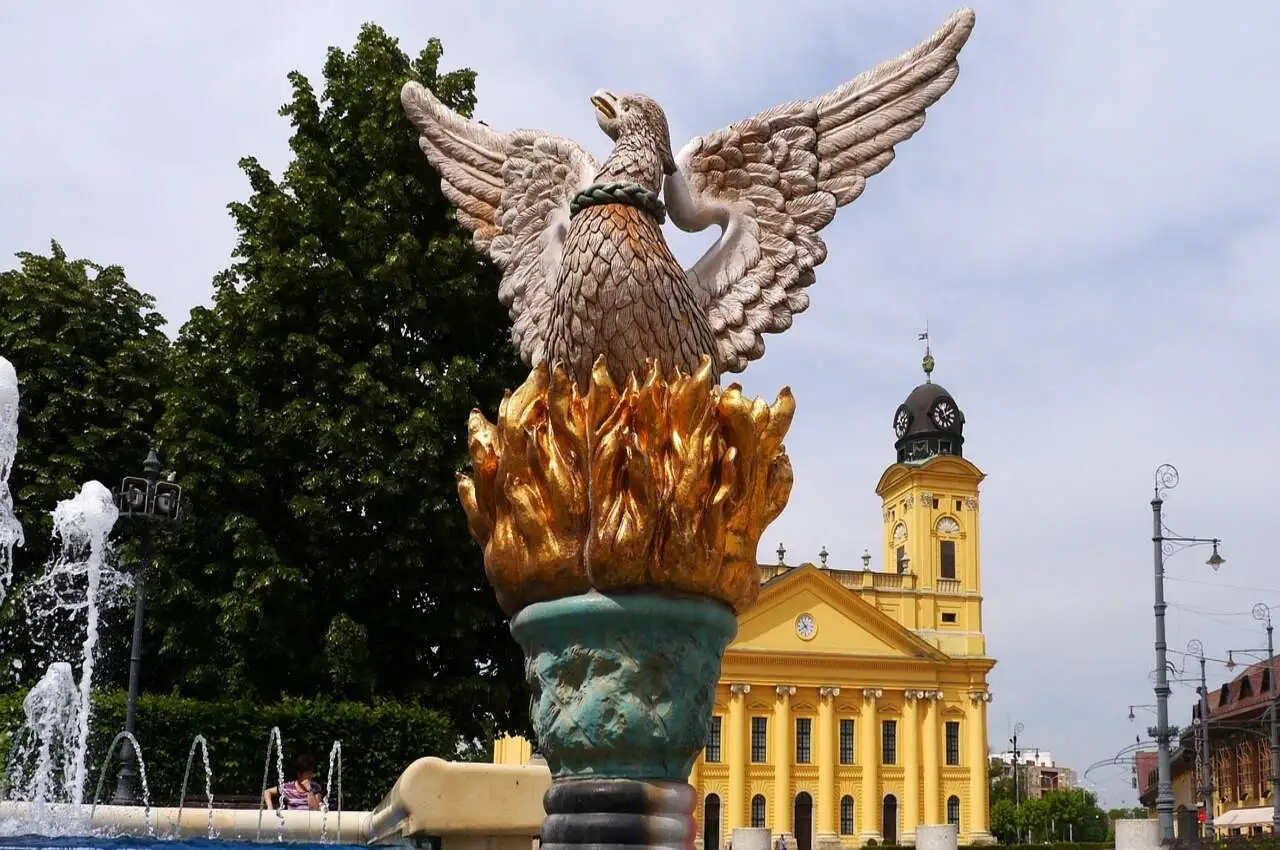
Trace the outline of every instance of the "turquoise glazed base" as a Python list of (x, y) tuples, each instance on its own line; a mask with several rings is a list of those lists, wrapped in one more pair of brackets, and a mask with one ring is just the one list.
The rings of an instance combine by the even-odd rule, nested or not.
[(736, 633), (737, 619), (727, 607), (706, 599), (641, 593), (608, 595), (594, 592), (530, 605), (513, 617), (511, 631), (526, 656), (526, 676), (531, 692), (531, 716), (540, 751), (555, 779), (614, 778), (686, 781), (697, 753), (705, 744), (724, 650)]

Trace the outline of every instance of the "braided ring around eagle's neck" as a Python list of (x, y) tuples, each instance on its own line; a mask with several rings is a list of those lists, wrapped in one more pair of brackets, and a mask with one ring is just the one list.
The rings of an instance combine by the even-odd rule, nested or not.
[(593, 184), (584, 189), (573, 198), (570, 205), (570, 217), (575, 216), (584, 209), (591, 206), (609, 204), (625, 204), (649, 213), (660, 225), (665, 223), (666, 215), (665, 205), (656, 193), (635, 182), (607, 182)]

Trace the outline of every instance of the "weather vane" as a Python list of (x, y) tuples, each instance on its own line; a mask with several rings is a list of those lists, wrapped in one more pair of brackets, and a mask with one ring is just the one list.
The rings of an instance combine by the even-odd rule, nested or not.
[(918, 340), (926, 342), (925, 353), (922, 362), (922, 368), (926, 375), (926, 381), (931, 383), (931, 374), (934, 368), (934, 359), (931, 353), (930, 339), (928, 325), (926, 320), (926, 327), (924, 331), (918, 334)]

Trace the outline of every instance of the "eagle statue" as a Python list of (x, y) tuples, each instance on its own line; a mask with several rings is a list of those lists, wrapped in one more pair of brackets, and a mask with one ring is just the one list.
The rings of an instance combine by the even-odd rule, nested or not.
[[(591, 98), (599, 125), (615, 144), (602, 165), (575, 142), (535, 129), (503, 133), (451, 111), (416, 81), (404, 84), (401, 103), (420, 134), (420, 144), (460, 222), (473, 232), (475, 246), (503, 272), (498, 296), (513, 320), (513, 340), (527, 364), (561, 366), (583, 387), (600, 356), (616, 381), (643, 375), (651, 358), (665, 370), (692, 373), (707, 356), (714, 376), (742, 370), (765, 351), (764, 334), (784, 332), (809, 303), (806, 291), (828, 251), (820, 234), (840, 207), (860, 197), (867, 179), (883, 170), (894, 158), (895, 146), (923, 127), (926, 110), (949, 90), (958, 76), (957, 56), (974, 27), (974, 12), (962, 8), (925, 42), (820, 96), (778, 105), (723, 129), (694, 138), (673, 156), (666, 117), (660, 105), (645, 95), (597, 91)], [(679, 229), (693, 233), (719, 224), (721, 235), (692, 268), (684, 269), (661, 234), (667, 215)]]

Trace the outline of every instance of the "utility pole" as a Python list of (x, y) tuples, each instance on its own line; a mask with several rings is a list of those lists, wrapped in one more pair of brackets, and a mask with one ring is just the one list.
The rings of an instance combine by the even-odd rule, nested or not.
[(1213, 801), (1212, 759), (1210, 741), (1210, 705), (1206, 677), (1206, 662), (1202, 644), (1197, 638), (1188, 642), (1188, 654), (1197, 657), (1200, 669), (1200, 683), (1198, 691), (1200, 697), (1199, 714), (1199, 722), (1196, 727), (1198, 747), (1201, 765), (1201, 793), (1204, 812), (1204, 836), (1211, 842), (1215, 837)]
[[(1169, 724), (1168, 702), (1171, 691), (1168, 675), (1166, 628), (1165, 620), (1167, 604), (1164, 595), (1164, 558), (1177, 548), (1198, 545), (1212, 545), (1213, 551), (1206, 563), (1216, 571), (1226, 562), (1218, 553), (1220, 539), (1183, 537), (1169, 533), (1165, 528), (1162, 517), (1163, 493), (1177, 486), (1180, 478), (1177, 469), (1169, 464), (1163, 464), (1156, 469), (1154, 494), (1150, 504), (1152, 509), (1152, 534), (1154, 569), (1155, 667), (1155, 691), (1157, 710), (1157, 723), (1152, 732), (1157, 744), (1157, 787), (1156, 802), (1161, 846), (1168, 846), (1175, 842), (1174, 813), (1174, 797), (1171, 768), (1171, 740), (1176, 732)], [(1273, 747), (1273, 762), (1277, 759)]]
[(1267, 661), (1270, 687), (1269, 706), (1270, 719), (1269, 723), (1270, 743), (1271, 777), (1273, 804), (1273, 835), (1280, 835), (1280, 715), (1280, 684), (1277, 680), (1277, 672), (1273, 641), (1273, 627), (1269, 607), (1262, 603), (1254, 606), (1253, 613), (1254, 617), (1265, 622), (1267, 637)]

